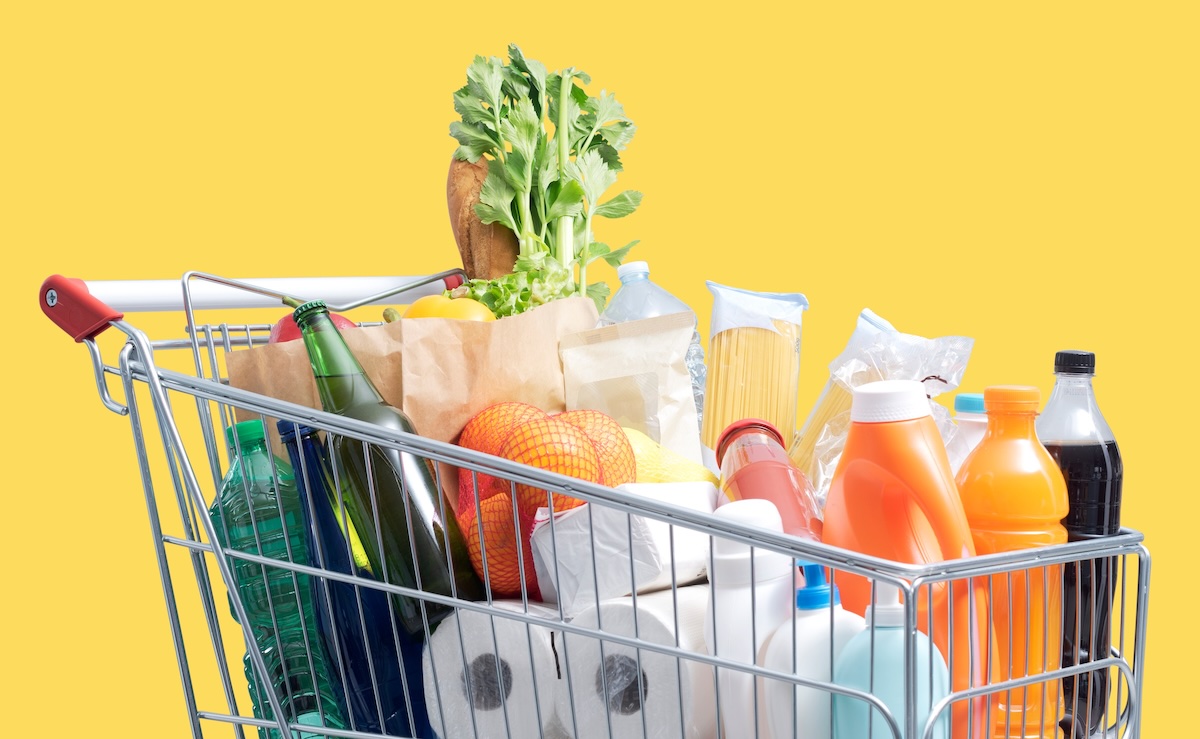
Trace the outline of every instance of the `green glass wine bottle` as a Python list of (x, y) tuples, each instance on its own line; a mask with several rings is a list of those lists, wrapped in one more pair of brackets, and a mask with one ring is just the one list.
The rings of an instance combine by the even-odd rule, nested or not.
[[(472, 568), (465, 541), (448, 501), (444, 498), (427, 461), (417, 455), (367, 443), (344, 435), (330, 434), (330, 456), (345, 487), (347, 510), (375, 574), (386, 583), (468, 600), (482, 600), (485, 588)], [(330, 412), (400, 432), (417, 433), (410, 419), (382, 398), (332, 321), (324, 301), (312, 301), (299, 306), (293, 314), (306, 346), (323, 409)], [(393, 597), (400, 623), (415, 637), (423, 638), (426, 620), (431, 627), (452, 612), (452, 607), (416, 598), (397, 595)]]

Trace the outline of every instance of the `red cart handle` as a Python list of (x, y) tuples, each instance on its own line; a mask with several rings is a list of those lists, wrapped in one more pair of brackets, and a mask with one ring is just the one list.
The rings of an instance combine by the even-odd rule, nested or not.
[(42, 284), (39, 296), (39, 303), (43, 312), (78, 343), (93, 338), (109, 327), (110, 322), (123, 319), (123, 313), (115, 310), (91, 295), (82, 279), (64, 277), (56, 274), (49, 277)]

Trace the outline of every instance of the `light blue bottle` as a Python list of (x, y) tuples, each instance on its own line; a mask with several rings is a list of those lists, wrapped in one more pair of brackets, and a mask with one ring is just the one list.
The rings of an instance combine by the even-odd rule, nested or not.
[[(872, 694), (885, 704), (898, 724), (902, 735), (905, 729), (905, 613), (897, 586), (877, 581), (875, 588), (875, 606), (867, 609), (867, 629), (854, 637), (841, 653), (835, 664), (833, 683)], [(916, 641), (918, 736), (922, 736), (934, 704), (949, 694), (949, 675), (943, 655), (925, 634), (918, 632)], [(849, 696), (834, 695), (834, 739), (889, 739), (893, 736), (882, 714), (869, 703)], [(931, 736), (935, 739), (950, 739), (949, 709), (948, 709), (941, 714)]]

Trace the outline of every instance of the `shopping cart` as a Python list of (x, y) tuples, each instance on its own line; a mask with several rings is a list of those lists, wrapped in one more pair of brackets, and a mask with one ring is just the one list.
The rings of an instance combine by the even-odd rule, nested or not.
[[(284, 297), (325, 300), (335, 312), (365, 305), (404, 304), (460, 283), (461, 271), (419, 277), (236, 281), (193, 272), (176, 281), (86, 283), (53, 275), (39, 292), (43, 311), (89, 351), (103, 406), (130, 420), (191, 735), (279, 736), (391, 737), (386, 720), (363, 722), (343, 706), (343, 728), (299, 726), (289, 699), (289, 676), (263, 695), (266, 705), (249, 710), (241, 660), (245, 651), (246, 673), (269, 674), (255, 636), (231, 623), (218, 603), (223, 589), (237, 623), (250, 623), (230, 569), (236, 560), (310, 579), (313, 588), (352, 587), (357, 595), (384, 592), (454, 609), (445, 621), (426, 620), (418, 639), (428, 645), (420, 674), (401, 659), (401, 723), (423, 737), (437, 726), (446, 737), (710, 737), (723, 724), (729, 739), (768, 735), (764, 687), (774, 681), (825, 692), (836, 710), (840, 701), (870, 707), (871, 737), (948, 737), (947, 720), (958, 711), (970, 715), (968, 737), (1062, 735), (1035, 726), (1027, 733), (993, 725), (992, 708), (1034, 685), (1053, 686), (1088, 673), (1106, 672), (1111, 686), (1100, 720), (1077, 721), (1098, 736), (1139, 737), (1151, 560), (1140, 533), (1127, 529), (1109, 538), (921, 566), (898, 564), (724, 520), (704, 512), (543, 471), (410, 434), (404, 434), (231, 387), (224, 374), (227, 353), (266, 343), (269, 325), (202, 322), (197, 316), (212, 310), (280, 306)], [(631, 532), (643, 523), (666, 527), (667, 588), (638, 594), (641, 581), (632, 558), (608, 555), (592, 563), (592, 583), (604, 572), (629, 571), (629, 595), (618, 604), (636, 614), (631, 620), (573, 617), (561, 605), (492, 598), (476, 602), (378, 581), (362, 573), (355, 574), (218, 546), (208, 509), (231, 459), (223, 429), (244, 418), (261, 418), (268, 428), (306, 426), (433, 461), (440, 485), (445, 464), (518, 484), (563, 494), (588, 502), (588, 521), (617, 520)], [(904, 596), (903, 711), (866, 691), (756, 665), (704, 647), (732, 630), (750, 630), (751, 644), (761, 642), (752, 593), (746, 623), (716, 624), (718, 608), (695, 605), (719, 598), (719, 582), (686, 584), (673, 565), (684, 535), (726, 540), (809, 563), (895, 585)], [(917, 689), (931, 675), (920, 674), (919, 632), (932, 630), (934, 591), (955, 584), (1029, 582), (1028, 573), (1056, 583), (1065, 564), (1113, 574), (1112, 601), (1092, 605), (1112, 612), (1111, 639), (1093, 662), (1054, 669), (1029, 668), (1027, 678), (999, 679), (989, 659), (987, 680), (935, 696)], [(124, 320), (122, 311), (183, 311), (187, 336), (154, 340)], [(105, 358), (95, 337), (111, 326), (127, 336), (114, 361)], [(984, 655), (955, 651), (953, 633), (944, 659), (952, 675), (961, 659), (977, 664)], [(741, 676), (750, 688), (750, 705), (735, 705), (727, 679)], [(326, 653), (345, 700), (350, 689), (346, 664)], [(371, 664), (369, 692), (381, 706), (380, 665)], [(749, 730), (735, 730), (733, 712), (750, 715)], [(657, 603), (654, 617), (643, 621), (640, 603)], [(196, 592), (177, 580), (190, 566)], [(227, 645), (230, 628), (241, 632), (243, 645)], [(707, 623), (708, 636), (697, 639), (697, 613)], [(1029, 656), (1009, 653), (1000, 660), (1016, 665)], [(788, 735), (808, 736), (801, 717)], [(119, 380), (120, 394), (109, 392), (109, 377)], [(611, 602), (596, 586), (591, 600)], [(322, 645), (310, 644), (310, 668)], [(589, 530), (592, 552), (600, 531)], [(1007, 615), (1030, 622), (1028, 611)], [(931, 604), (919, 618), (918, 603)], [(551, 542), (558, 542), (551, 516)]]

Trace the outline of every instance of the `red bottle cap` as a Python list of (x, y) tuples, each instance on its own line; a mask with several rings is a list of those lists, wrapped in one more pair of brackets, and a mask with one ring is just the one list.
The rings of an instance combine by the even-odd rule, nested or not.
[(729, 444), (735, 436), (746, 430), (755, 429), (766, 433), (773, 438), (783, 447), (784, 443), (782, 435), (773, 424), (765, 420), (753, 418), (746, 418), (729, 424), (719, 436), (715, 452), (718, 466), (722, 464), (724, 454)]

